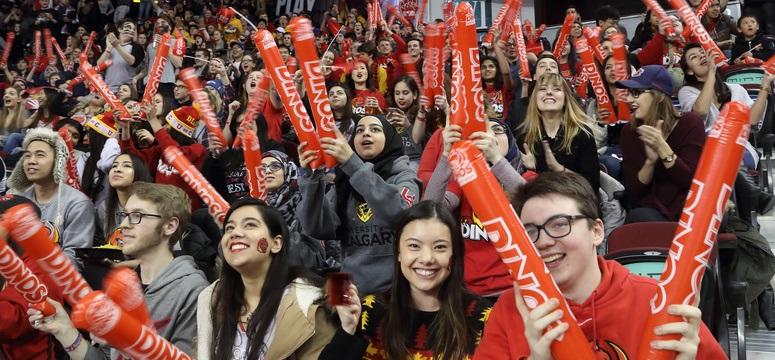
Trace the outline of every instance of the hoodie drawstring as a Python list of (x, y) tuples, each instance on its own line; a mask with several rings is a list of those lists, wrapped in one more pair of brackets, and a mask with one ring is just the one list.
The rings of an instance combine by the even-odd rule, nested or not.
[(598, 291), (594, 290), (592, 296), (592, 326), (593, 338), (594, 350), (598, 352), (599, 348), (597, 339), (596, 318), (596, 292)]

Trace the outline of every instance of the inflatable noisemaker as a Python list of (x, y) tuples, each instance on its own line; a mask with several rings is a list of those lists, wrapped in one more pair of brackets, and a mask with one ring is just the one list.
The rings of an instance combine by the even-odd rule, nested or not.
[(79, 54), (80, 61), (79, 68), (80, 72), (84, 75), (84, 79), (90, 86), (95, 91), (107, 102), (111, 109), (117, 111), (121, 120), (126, 121), (132, 121), (132, 115), (125, 106), (110, 89), (104, 81), (99, 75), (94, 67), (91, 66), (86, 58), (86, 54)]
[(370, 1), (367, 4), (367, 20), (368, 28), (372, 30), (374, 32), (377, 27), (377, 22), (375, 10), (373, 5)]
[[(68, 91), (72, 91), (74, 87), (83, 82), (85, 77), (83, 73), (81, 73), (66, 83), (66, 87)], [(112, 60), (108, 59), (98, 64), (94, 68), (96, 73), (100, 73), (112, 65)]]
[(373, 0), (373, 7), (376, 17), (376, 23), (377, 27), (378, 27), (385, 22), (385, 18), (382, 12), (381, 1), (379, 0)]
[(9, 209), (4, 213), (2, 222), (9, 231), (11, 238), (24, 249), (25, 254), (36, 260), (41, 269), (47, 273), (53, 283), (57, 284), (66, 300), (72, 305), (76, 304), (92, 290), (81, 275), (78, 270), (60, 248), (50, 238), (47, 230), (41, 222), (32, 206), (28, 204), (20, 204)]
[[(255, 93), (251, 96), (245, 111), (240, 127), (242, 129), (246, 129), (249, 124), (255, 124), (255, 120), (258, 115), (264, 108), (268, 96), (268, 92), (271, 79), (265, 69), (261, 70), (262, 75)], [(241, 142), (240, 137), (236, 137), (232, 145), (232, 147), (236, 149), (241, 147)]]
[(6, 65), (12, 48), (15, 37), (15, 33), (13, 32), (8, 32), (6, 36), (5, 43), (5, 47), (3, 51), (2, 56), (0, 59), (0, 65)]
[(229, 209), (229, 205), (182, 152), (177, 146), (171, 146), (163, 149), (163, 155), (166, 161), (176, 169), (182, 178), (197, 194), (208, 207), (209, 213), (213, 216), (220, 214), (217, 220), (223, 222), (226, 213)]
[(335, 36), (340, 32), (342, 25), (337, 22), (334, 18), (329, 17), (326, 21), (326, 27), (330, 33), (334, 36)]
[(465, 2), (458, 4), (455, 13), (456, 19), (455, 34), (455, 38), (457, 42), (461, 58), (463, 94), (465, 99), (464, 108), (467, 123), (463, 133), (464, 137), (468, 137), (472, 133), (486, 130), (482, 83), (480, 69), (479, 54), (473, 9), (469, 3)]
[(466, 100), (464, 96), (465, 91), (462, 80), (463, 76), (463, 70), (461, 65), (461, 55), (457, 48), (453, 46), (452, 53), (452, 67), (450, 93), (450, 101), (449, 105), (450, 117), (450, 124), (460, 126), (463, 131), (464, 139), (469, 135), (465, 131), (468, 121), (464, 109), (466, 105)]
[(157, 48), (145, 90), (141, 102), (147, 104), (151, 104), (156, 93), (165, 68), (170, 50), (170, 46), (171, 36), (168, 34), (163, 34)]
[(396, 6), (388, 6), (387, 8), (388, 12), (401, 22), (402, 24), (408, 28), (412, 29), (413, 27), (412, 23), (404, 16), (397, 11)]
[[(448, 158), (452, 172), (488, 234), (491, 243), (509, 269), (512, 277), (519, 287), (526, 304), (531, 310), (555, 297), (560, 303), (559, 307), (563, 312), (562, 322), (568, 323), (568, 329), (560, 339), (552, 343), (551, 350), (555, 359), (596, 359), (583, 332), (576, 322), (565, 298), (555, 283), (542, 259), (510, 204), (498, 181), (491, 172), (480, 150), (471, 141), (465, 140), (454, 144)], [(559, 322), (550, 326), (557, 326)]]
[(262, 59), (264, 59), (266, 66), (285, 108), (296, 131), (299, 141), (307, 143), (306, 149), (319, 152), (318, 159), (310, 165), (312, 169), (318, 169), (323, 158), (318, 135), (315, 129), (296, 89), (295, 84), (285, 65), (283, 65), (277, 46), (270, 32), (262, 29), (256, 32), (254, 41)]
[(43, 36), (46, 55), (51, 62), (55, 57), (54, 58), (53, 46), (52, 42), (53, 36), (52, 38), (51, 32), (49, 28), (44, 28), (43, 31)]
[(209, 137), (217, 139), (221, 145), (221, 149), (228, 145), (221, 129), (220, 124), (210, 103), (210, 100), (193, 68), (180, 69), (179, 76), (180, 80), (184, 83), (191, 95), (192, 99), (199, 107), (198, 111), (205, 123)]
[(420, 24), (424, 24), (424, 21), (425, 11), (427, 7), (428, 0), (421, 0), (421, 2), (420, 6), (418, 10), (418, 14), (416, 19), (416, 23), (419, 27)]
[(262, 155), (259, 141), (255, 133), (251, 130), (245, 129), (240, 136), (244, 145), (244, 157), (246, 169), (246, 177), (250, 190), (250, 196), (257, 199), (266, 200), (266, 195), (265, 180), (262, 163)]
[(583, 36), (587, 41), (588, 45), (593, 49), (596, 59), (602, 64), (607, 56), (608, 56), (606, 52), (602, 47), (600, 43), (599, 37), (597, 36), (593, 30), (588, 27), (584, 27), (582, 31)]
[[(291, 22), (293, 44), (298, 58), (301, 65), (307, 96), (316, 125), (317, 132), (320, 138), (328, 138), (335, 139), (336, 135), (334, 131), (335, 123), (328, 96), (324, 78), (315, 46), (311, 20), (296, 16)], [(338, 164), (335, 158), (323, 152), (323, 160), (327, 168), (333, 168)]]
[(524, 37), (522, 31), (522, 26), (519, 17), (516, 17), (514, 21), (514, 33), (519, 64), (519, 77), (524, 80), (531, 80), (532, 77), (530, 71)]
[(553, 50), (553, 54), (556, 59), (560, 59), (563, 50), (566, 44), (569, 40), (570, 32), (573, 24), (577, 16), (573, 13), (568, 13), (565, 18), (562, 26), (558, 35), (555, 47)]
[(399, 59), (402, 65), (404, 72), (414, 80), (418, 87), (422, 87), (422, 85), (416, 65), (416, 61), (407, 53), (403, 53), (399, 55)]
[(606, 119), (601, 119), (609, 123), (613, 123), (617, 122), (617, 117), (607, 92), (605, 83), (595, 63), (594, 56), (591, 49), (584, 38), (576, 40), (576, 49), (582, 61), (582, 71), (589, 81), (594, 91), (598, 108), (603, 108), (609, 111), (609, 117)]
[(89, 51), (92, 49), (97, 33), (94, 31), (92, 31), (89, 36), (87, 40), (86, 46), (84, 48), (82, 52), (82, 54), (86, 54), (88, 56)]
[(725, 105), (707, 137), (679, 222), (669, 253), (665, 269), (660, 278), (656, 294), (651, 301), (650, 314), (646, 323), (636, 359), (675, 359), (676, 352), (652, 349), (650, 343), (657, 340), (680, 340), (680, 335), (654, 335), (654, 328), (665, 324), (684, 321), (681, 317), (667, 314), (667, 309), (670, 305), (677, 304), (693, 305), (699, 293), (702, 277), (715, 241), (727, 201), (732, 193), (737, 172), (749, 134), (749, 109), (740, 102), (732, 101)]
[(52, 305), (46, 300), (43, 300), (43, 301), (35, 303), (30, 303), (28, 306), (37, 310), (42, 314), (44, 318), (49, 317), (56, 314), (56, 308)]
[(750, 56), (747, 56), (743, 57), (743, 64), (750, 65), (763, 65), (764, 63), (764, 61), (760, 59), (754, 58)]
[(185, 360), (190, 360), (189, 356), (184, 353), (149, 327), (145, 326), (123, 310), (107, 296), (99, 291), (95, 291), (73, 307), (71, 318), (75, 327), (85, 330), (104, 340), (111, 346), (134, 359)]
[(672, 22), (663, 8), (659, 4), (656, 0), (642, 0), (647, 9), (658, 18), (660, 23), (665, 23), (665, 31), (668, 37), (675, 37), (677, 34)]
[(72, 69), (72, 66), (55, 38), (52, 37), (51, 40), (53, 47), (56, 52), (62, 63), (62, 66), (68, 71)]
[(503, 21), (505, 16), (508, 11), (509, 7), (513, 0), (506, 0), (499, 10), (498, 14), (487, 32), (482, 39), (482, 45), (488, 47), (492, 46), (494, 39), (494, 31), (501, 28), (501, 24)]
[(763, 65), (762, 63), (762, 67), (768, 75), (775, 75), (775, 56), (770, 57)]
[[(671, 6), (675, 9), (677, 14), (682, 20), (687, 28), (689, 28), (709, 57), (712, 58), (711, 54), (717, 54), (715, 61), (716, 66), (726, 65), (727, 58), (707, 32), (700, 20), (691, 9), (685, 0), (669, 0)], [(656, 0), (648, 0), (652, 2)]]
[(503, 23), (501, 24), (501, 28), (500, 39), (505, 42), (508, 42), (509, 38), (514, 34), (514, 30), (512, 28), (514, 23), (514, 19), (518, 18), (521, 12), (522, 4), (522, 0), (513, 0), (508, 4), (509, 8)]
[[(42, 35), (40, 30), (36, 30), (34, 33), (33, 54), (33, 61), (35, 62), (39, 62), (41, 57), (41, 37)], [(33, 71), (37, 70), (38, 69), (33, 69)]]
[[(703, 17), (709, 8), (711, 3), (711, 0), (704, 0), (695, 8), (694, 12), (696, 16), (700, 19)], [(692, 31), (690, 27), (685, 27), (682, 36), (687, 39), (691, 36)]]
[(154, 326), (152, 319), (146, 305), (143, 290), (140, 285), (140, 281), (136, 272), (126, 267), (119, 267), (110, 271), (103, 281), (103, 287), (105, 295), (109, 298), (125, 312), (139, 323), (151, 328)]
[(180, 56), (181, 57), (185, 55), (186, 51), (186, 41), (185, 39), (178, 29), (175, 29), (173, 33), (175, 38), (174, 44), (172, 48), (172, 54), (176, 56)]
[(298, 61), (295, 57), (291, 56), (290, 55), (287, 59), (286, 63), (286, 67), (288, 71), (292, 78), (295, 75), (298, 70)]
[(443, 85), (443, 68), (444, 64), (443, 57), (443, 48), (445, 40), (444, 32), (444, 25), (429, 23), (425, 27), (423, 58), (423, 97), (422, 101), (426, 102), (425, 107), (428, 108), (432, 107), (434, 96), (442, 94), (441, 90)]
[[(614, 61), (614, 70), (617, 80), (625, 80), (629, 78), (629, 70), (626, 59), (626, 52), (624, 35), (620, 33), (616, 33), (611, 37)], [(626, 102), (629, 92), (627, 89), (620, 89), (616, 88), (617, 118), (619, 120), (630, 120), (632, 117), (630, 111), (630, 104)]]
[(23, 296), (26, 301), (33, 304), (45, 302), (48, 294), (47, 286), (25, 265), (23, 261), (8, 245), (4, 238), (0, 237), (0, 274), (5, 280), (7, 284), (13, 286), (16, 291)]
[(58, 130), (58, 134), (62, 137), (67, 148), (67, 155), (66, 168), (67, 178), (66, 183), (70, 186), (77, 190), (81, 190), (80, 181), (78, 176), (77, 167), (77, 161), (73, 150), (74, 146), (72, 137), (69, 131), (64, 126)]

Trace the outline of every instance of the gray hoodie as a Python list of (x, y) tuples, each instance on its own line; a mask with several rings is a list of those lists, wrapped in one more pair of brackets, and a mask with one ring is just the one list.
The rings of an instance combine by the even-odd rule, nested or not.
[[(341, 239), (343, 252), (342, 271), (352, 273), (354, 282), (361, 293), (373, 293), (389, 288), (393, 273), (393, 267), (396, 261), (393, 252), (393, 244), (395, 237), (392, 226), (404, 209), (409, 207), (419, 200), (420, 183), (406, 156), (399, 157), (393, 163), (391, 175), (385, 180), (373, 171), (373, 164), (363, 161), (354, 154), (348, 161), (341, 165), (340, 170), (346, 174), (354, 191), (362, 195), (365, 202), (360, 204), (353, 194), (348, 199), (346, 218), (348, 233), (347, 239)], [(311, 176), (303, 176), (299, 178), (302, 200), (297, 209), (297, 214), (302, 230), (305, 234), (318, 239), (336, 239), (337, 230), (342, 224), (343, 219), (336, 213), (337, 203), (336, 189), (332, 187), (326, 194), (322, 171), (317, 171)]]
[[(184, 352), (190, 355), (194, 354), (193, 341), (197, 333), (196, 324), (196, 314), (197, 300), (200, 292), (209, 285), (204, 275), (196, 266), (192, 256), (179, 256), (174, 259), (144, 290), (146, 304), (157, 331), (160, 335)], [(109, 359), (97, 347), (91, 347), (84, 359), (91, 360)], [(118, 359), (119, 353), (112, 349), (110, 359)]]

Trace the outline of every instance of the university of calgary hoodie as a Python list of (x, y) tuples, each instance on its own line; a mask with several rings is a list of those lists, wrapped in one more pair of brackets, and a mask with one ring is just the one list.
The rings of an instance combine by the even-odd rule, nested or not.
[[(635, 358), (643, 336), (643, 331), (650, 307), (650, 301), (658, 288), (655, 280), (631, 274), (625, 267), (616, 262), (598, 257), (598, 264), (602, 273), (601, 282), (591, 296), (582, 304), (576, 304), (568, 300), (569, 305), (577, 321), (594, 351), (604, 358), (625, 360)], [(484, 335), (473, 359), (527, 359), (530, 354), (529, 346), (524, 336), (524, 324), (515, 306), (514, 290), (510, 290), (502, 295), (496, 303), (485, 327)], [(726, 359), (726, 354), (703, 323), (700, 330), (700, 342), (696, 359)]]

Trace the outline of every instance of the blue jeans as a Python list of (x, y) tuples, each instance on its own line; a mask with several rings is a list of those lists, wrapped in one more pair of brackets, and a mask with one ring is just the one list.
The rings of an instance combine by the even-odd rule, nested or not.
[(621, 158), (622, 160), (620, 145), (612, 145), (607, 148), (605, 153), (599, 157), (600, 163), (604, 165), (606, 169), (608, 174), (615, 179), (620, 180), (621, 176)]
[(7, 154), (12, 154), (14, 149), (21, 148), (25, 135), (26, 134), (20, 133), (13, 133), (9, 134), (3, 147), (3, 151)]
[(151, 0), (143, 0), (140, 4), (138, 17), (138, 21), (141, 22), (150, 17), (152, 7)]

